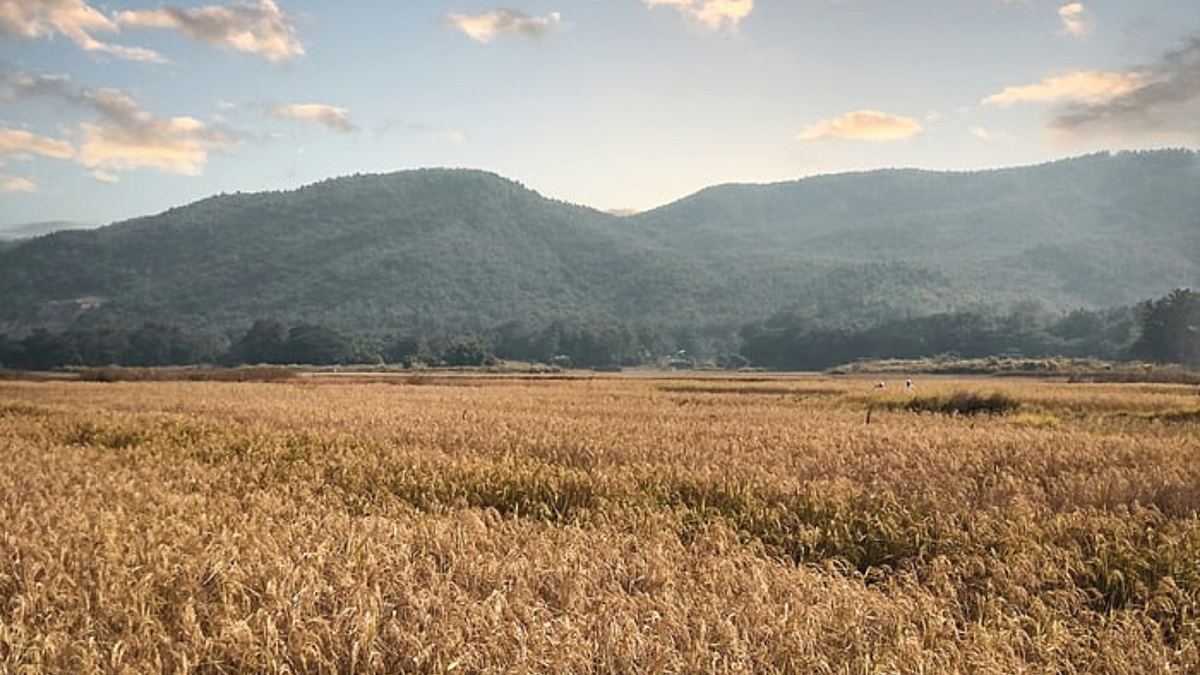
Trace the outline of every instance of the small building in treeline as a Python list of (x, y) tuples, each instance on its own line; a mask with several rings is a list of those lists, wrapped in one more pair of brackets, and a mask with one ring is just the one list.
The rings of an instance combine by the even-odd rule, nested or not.
[(686, 351), (681, 349), (666, 359), (665, 363), (665, 367), (674, 370), (695, 369), (695, 361)]

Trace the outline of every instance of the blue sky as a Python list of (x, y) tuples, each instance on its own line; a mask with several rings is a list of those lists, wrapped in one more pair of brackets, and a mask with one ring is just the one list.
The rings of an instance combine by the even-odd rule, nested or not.
[(335, 2), (275, 0), (158, 3), (75, 0), (0, 0), (0, 226), (57, 219), (100, 224), (147, 214), (222, 192), (288, 189), (335, 176), (433, 166), (483, 168), (520, 181), (547, 196), (607, 210), (647, 210), (716, 183), (780, 181), (816, 174), (887, 167), (974, 169), (1029, 164), (1100, 150), (1200, 146), (1200, 9), (1195, 0), (562, 0)]

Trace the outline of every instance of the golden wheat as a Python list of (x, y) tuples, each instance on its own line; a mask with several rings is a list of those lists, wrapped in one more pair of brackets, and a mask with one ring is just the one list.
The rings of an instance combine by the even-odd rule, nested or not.
[(972, 417), (909, 413), (901, 407), (911, 393), (875, 392), (866, 381), (816, 378), (523, 378), (464, 376), (304, 378), (274, 382), (4, 382), (0, 388), (0, 667), (2, 673), (1171, 673), (1200, 671), (1200, 435), (1195, 388), (1165, 385), (1073, 385), (1020, 381), (931, 379), (918, 383), (922, 396), (999, 393), (1021, 402), (1021, 415)]

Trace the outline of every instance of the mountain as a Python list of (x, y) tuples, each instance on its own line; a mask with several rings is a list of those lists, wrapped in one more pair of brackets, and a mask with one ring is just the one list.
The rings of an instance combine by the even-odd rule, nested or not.
[(888, 261), (944, 273), (974, 293), (990, 289), (1009, 295), (1022, 295), (1054, 305), (1101, 306), (1131, 303), (1164, 292), (1164, 285), (1195, 285), (1200, 278), (1200, 157), (1189, 151), (1161, 151), (1140, 153), (1099, 154), (1032, 167), (964, 173), (893, 170), (827, 176), (770, 185), (730, 185), (714, 187), (640, 216), (643, 234), (708, 259), (760, 260), (766, 266), (788, 255), (842, 263)]
[(691, 260), (659, 249), (617, 226), (621, 221), (592, 210), (546, 199), (511, 181), (478, 171), (422, 170), (386, 175), (356, 176), (331, 180), (289, 192), (222, 195), (159, 214), (91, 231), (54, 233), (0, 253), (0, 319), (13, 327), (93, 321), (137, 322), (148, 318), (208, 326), (235, 326), (262, 317), (312, 321), (359, 331), (384, 331), (404, 327), (480, 329), (517, 317), (533, 319), (579, 315), (644, 316), (673, 297), (694, 297), (690, 304), (702, 308), (704, 293), (692, 293), (691, 285), (706, 275)]
[(333, 179), (292, 191), (225, 195), (95, 230), (58, 232), (0, 249), (0, 332), (151, 320), (221, 328), (244, 327), (260, 316), (324, 324), (355, 332), (380, 333), (412, 329), (462, 331), (486, 329), (509, 321), (598, 320), (695, 328), (757, 320), (779, 311), (802, 312), (823, 321), (865, 322), (954, 309), (1007, 309), (1013, 302), (1033, 300), (1049, 308), (1110, 306), (1157, 296), (1178, 286), (1200, 286), (1200, 157), (1188, 150), (1095, 155), (1033, 167), (964, 173), (893, 170), (824, 176), (773, 185), (719, 185), (650, 212), (622, 217), (548, 199), (512, 181), (481, 171), (431, 169)]
[(0, 226), (0, 241), (7, 241), (25, 239), (44, 235), (56, 231), (78, 229), (86, 229), (95, 226), (86, 224), (64, 221), (47, 221), (43, 222), (27, 223), (5, 226)]

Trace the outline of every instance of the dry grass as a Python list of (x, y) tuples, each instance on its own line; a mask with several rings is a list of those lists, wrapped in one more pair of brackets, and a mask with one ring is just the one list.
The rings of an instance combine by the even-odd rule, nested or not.
[(1156, 364), (1137, 362), (1110, 362), (1092, 358), (1065, 358), (1061, 357), (1043, 358), (995, 357), (968, 359), (953, 357), (936, 357), (923, 359), (894, 359), (859, 361), (830, 369), (830, 374), (851, 375), (901, 375), (918, 373), (929, 375), (983, 375), (1029, 377), (1061, 377), (1073, 382), (1152, 383), (1200, 385), (1200, 372), (1177, 364)]
[(303, 378), (277, 382), (3, 382), (0, 393), (0, 672), (7, 673), (1176, 673), (1200, 671), (1200, 435), (1195, 388), (1161, 385), (1080, 385), (939, 380), (918, 382), (922, 397), (999, 393), (1021, 403), (1021, 416), (967, 417), (906, 412), (906, 392), (874, 392), (866, 381), (801, 378), (496, 378), (464, 376), (371, 382)]

